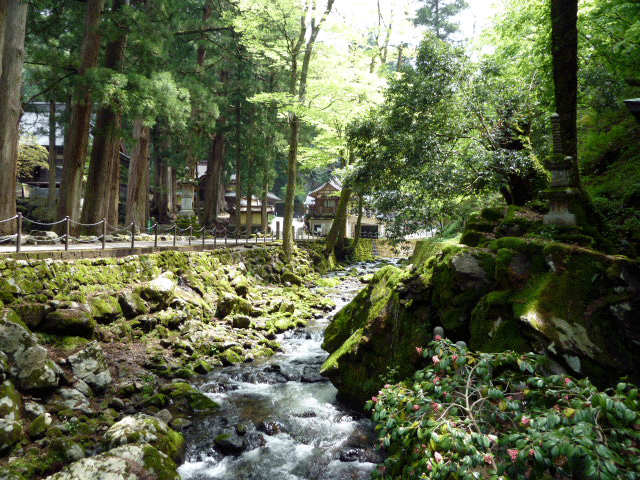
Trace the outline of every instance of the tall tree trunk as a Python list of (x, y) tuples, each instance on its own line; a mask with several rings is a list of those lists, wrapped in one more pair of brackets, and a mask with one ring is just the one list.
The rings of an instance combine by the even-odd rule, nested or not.
[(338, 245), (340, 250), (345, 234), (348, 205), (351, 194), (351, 189), (344, 186), (341, 191), (338, 206), (334, 220), (325, 240), (324, 252), (328, 254)]
[[(87, 85), (82, 82), (77, 83), (68, 130), (65, 141), (63, 168), (58, 206), (58, 218), (68, 216), (76, 221), (79, 217), (82, 183), (82, 179), (88, 148), (88, 142), (90, 126), (90, 118), (92, 107), (91, 92)], [(101, 33), (98, 27), (102, 19), (102, 13), (105, 0), (88, 0), (84, 26), (84, 35), (82, 47), (82, 63), (78, 73), (80, 77), (84, 77), (89, 69), (96, 66), (100, 48)]]
[[(21, 113), (20, 91), (22, 83), (22, 75), (24, 56), (24, 44), (27, 9), (27, 4), (17, 0), (4, 0), (2, 4), (2, 14), (4, 18), (2, 30), (2, 55), (0, 59), (1, 68), (0, 73), (0, 221), (14, 216), (16, 212), (16, 187), (19, 132), (19, 124)], [(12, 233), (15, 229), (15, 222), (2, 222), (0, 226), (0, 233)]]
[(354, 237), (352, 242), (348, 249), (347, 254), (353, 253), (357, 247), (358, 244), (361, 237), (361, 224), (362, 220), (364, 203), (364, 199), (361, 194), (358, 198), (358, 211), (356, 223), (354, 231)]
[(297, 154), (299, 137), (300, 119), (293, 113), (289, 122), (290, 129), (287, 174), (287, 186), (285, 198), (285, 208), (283, 222), (283, 248), (287, 262), (292, 258), (294, 234), (292, 230), (293, 226), (293, 222), (295, 199), (295, 186), (297, 174)]
[[(319, 21), (315, 17), (315, 11), (316, 5), (315, 1), (308, 5), (311, 11), (303, 14), (301, 21), (302, 28), (297, 41), (292, 51), (292, 61), (290, 77), (290, 94), (298, 96), (299, 103), (305, 103), (306, 96), (308, 72), (314, 45), (322, 25), (331, 11), (333, 4), (335, 0), (327, 0), (325, 11)], [(297, 171), (297, 158), (300, 124), (300, 118), (294, 113), (290, 113), (289, 118), (290, 133), (287, 176), (288, 180), (285, 201), (285, 213), (283, 221), (283, 248), (286, 260), (290, 261), (293, 248), (293, 231), (292, 233)], [(299, 81), (297, 77), (297, 57), (306, 37), (306, 42)], [(311, 32), (307, 39), (306, 29), (306, 21), (307, 13), (311, 15)]]
[(578, 41), (577, 22), (578, 0), (551, 0), (552, 43), (553, 74), (555, 89), (556, 110), (560, 117), (560, 126), (564, 156), (572, 156), (574, 160), (571, 184), (576, 187), (580, 185), (578, 170), (577, 147), (577, 101)]
[(136, 145), (131, 158), (127, 191), (127, 199), (125, 221), (127, 226), (133, 222), (140, 228), (144, 228), (149, 218), (149, 162), (150, 128), (144, 124), (142, 119), (137, 119), (134, 126), (133, 135), (136, 141)]
[(213, 139), (211, 149), (211, 153), (207, 161), (206, 183), (205, 190), (204, 206), (203, 223), (208, 226), (216, 224), (220, 206), (219, 203), (219, 192), (221, 185), (222, 170), (224, 159), (225, 139), (223, 133), (216, 133)]
[(247, 230), (246, 234), (247, 238), (250, 238), (252, 228), (253, 224), (253, 214), (252, 210), (253, 206), (253, 174), (252, 176), (254, 161), (254, 156), (251, 154), (248, 160), (247, 171), (247, 207), (246, 222)]
[[(96, 130), (92, 149), (84, 203), (82, 213), (81, 222), (90, 224), (98, 222), (103, 218), (107, 218), (110, 224), (118, 225), (118, 209), (121, 130), (122, 114), (120, 109), (110, 105), (104, 105), (98, 112), (96, 123)], [(107, 45), (104, 67), (120, 73), (123, 68), (125, 46), (127, 37), (124, 33)], [(113, 0), (112, 14), (117, 15), (123, 8), (129, 4), (129, 0)]]
[(268, 153), (264, 160), (262, 192), (261, 199), (261, 224), (260, 229), (262, 233), (266, 235), (268, 230), (268, 201), (269, 179), (269, 162)]
[(49, 171), (48, 207), (52, 210), (54, 209), (56, 201), (56, 171), (57, 173), (56, 160), (57, 156), (56, 151), (56, 128), (57, 124), (56, 119), (56, 102), (53, 100), (50, 101), (49, 124), (49, 155), (48, 159)]
[(241, 159), (242, 149), (240, 135), (240, 122), (241, 118), (240, 103), (237, 104), (236, 111), (236, 170), (235, 193), (235, 204), (236, 204), (234, 221), (236, 230), (236, 236), (239, 236), (239, 234), (241, 223), (241, 200), (242, 196)]

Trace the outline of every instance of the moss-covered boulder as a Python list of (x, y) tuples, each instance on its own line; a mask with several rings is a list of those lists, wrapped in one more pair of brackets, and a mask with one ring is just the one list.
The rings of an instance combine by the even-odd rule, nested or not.
[(144, 480), (152, 478), (158, 480), (179, 480), (176, 463), (169, 457), (151, 445), (125, 445), (89, 458), (84, 458), (69, 465), (59, 472), (44, 480)]
[(72, 355), (67, 359), (75, 375), (90, 386), (96, 392), (102, 392), (111, 384), (112, 379), (103, 350), (98, 342), (92, 342), (80, 351)]
[(412, 372), (419, 357), (415, 348), (425, 344), (430, 339), (433, 326), (429, 313), (428, 302), (420, 301), (420, 294), (426, 287), (418, 276), (393, 266), (387, 266), (377, 272), (369, 285), (359, 293), (353, 301), (338, 312), (327, 328), (322, 348), (329, 352), (330, 356), (322, 367), (321, 373), (329, 378), (337, 386), (340, 399), (360, 408), (388, 379), (402, 378)]
[(72, 335), (87, 338), (92, 338), (96, 327), (96, 322), (89, 311), (85, 308), (81, 306), (57, 309), (47, 313), (41, 324), (39, 329), (45, 332), (60, 336)]
[[(323, 348), (331, 354), (321, 369), (338, 388), (340, 397), (359, 407), (384, 384), (384, 379), (402, 378), (411, 372), (416, 361), (415, 348), (427, 344), (433, 327), (442, 325), (446, 336), (455, 341), (462, 340), (475, 350), (491, 352), (508, 350), (543, 353), (552, 358), (556, 367), (576, 376), (589, 376), (592, 382), (600, 386), (611, 386), (622, 376), (640, 384), (640, 358), (637, 347), (640, 342), (640, 263), (624, 257), (608, 255), (576, 245), (560, 243), (534, 237), (502, 237), (492, 239), (484, 248), (459, 245), (418, 245), (412, 266), (404, 270), (386, 267), (379, 271), (353, 301), (339, 312), (326, 330)], [(526, 218), (512, 218), (512, 227), (524, 229)]]
[(144, 414), (137, 414), (132, 416), (128, 416), (111, 426), (104, 435), (103, 441), (108, 448), (114, 448), (118, 446), (133, 444), (152, 445), (177, 463), (179, 463), (183, 460), (185, 451), (185, 442), (183, 436), (169, 427), (161, 419)]
[(3, 453), (20, 441), (23, 437), (23, 427), (21, 422), (13, 420), (8, 420), (0, 417), (0, 453)]
[(21, 413), (23, 406), (22, 397), (14, 386), (10, 381), (6, 380), (0, 385), (0, 418), (3, 418), (7, 420), (19, 420), (21, 417)]
[(62, 371), (48, 356), (48, 351), (38, 343), (36, 336), (24, 325), (13, 310), (5, 309), (0, 315), (0, 350), (6, 354), (9, 365), (9, 374), (19, 389), (27, 391), (45, 390), (58, 387)]

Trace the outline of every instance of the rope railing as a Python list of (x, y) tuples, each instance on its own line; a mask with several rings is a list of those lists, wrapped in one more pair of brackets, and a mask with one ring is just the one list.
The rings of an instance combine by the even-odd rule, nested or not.
[[(217, 224), (209, 228), (205, 226), (198, 228), (191, 224), (181, 226), (175, 223), (161, 225), (156, 222), (141, 229), (138, 234), (135, 222), (125, 226), (113, 226), (105, 219), (92, 223), (81, 223), (68, 217), (54, 222), (43, 222), (30, 219), (19, 213), (13, 217), (0, 220), (0, 225), (11, 222), (16, 222), (8, 229), (4, 228), (4, 235), (0, 234), (0, 245), (15, 242), (16, 252), (20, 252), (22, 245), (29, 243), (35, 244), (63, 244), (65, 252), (75, 245), (79, 248), (92, 244), (100, 244), (103, 250), (107, 248), (107, 241), (114, 243), (122, 243), (129, 240), (131, 249), (135, 248), (135, 241), (153, 242), (154, 249), (158, 247), (160, 242), (170, 242), (174, 248), (179, 242), (191, 246), (195, 239), (200, 239), (203, 249), (208, 242), (212, 247), (246, 244), (280, 240), (280, 223), (276, 224), (276, 232), (269, 228), (266, 232), (250, 230), (245, 226), (237, 226), (229, 224)], [(301, 241), (304, 236), (293, 238)], [(23, 231), (30, 232), (26, 235)]]

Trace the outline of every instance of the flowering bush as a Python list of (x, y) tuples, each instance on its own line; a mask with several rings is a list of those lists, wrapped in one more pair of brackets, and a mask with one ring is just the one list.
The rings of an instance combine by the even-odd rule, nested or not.
[(498, 353), (491, 354), (471, 353), (443, 339), (438, 339), (425, 348), (416, 349), (423, 359), (430, 359), (430, 365), (415, 373), (413, 380), (395, 385), (387, 385), (365, 405), (371, 410), (381, 448), (386, 450), (388, 457), (373, 474), (373, 478), (477, 479), (481, 478), (510, 479), (633, 479), (640, 478), (640, 422), (638, 388), (623, 382), (613, 389), (601, 393), (588, 381), (557, 375), (546, 375), (545, 358), (534, 354)]

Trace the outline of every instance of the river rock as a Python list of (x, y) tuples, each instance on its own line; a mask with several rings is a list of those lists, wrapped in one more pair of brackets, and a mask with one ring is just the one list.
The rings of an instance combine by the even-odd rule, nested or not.
[(10, 421), (16, 421), (20, 419), (22, 407), (22, 398), (14, 386), (10, 381), (6, 380), (0, 386), (0, 418)]
[(22, 439), (23, 433), (23, 428), (21, 423), (17, 421), (0, 418), (0, 453), (2, 453), (6, 450), (14, 445)]
[(48, 429), (52, 425), (53, 421), (52, 417), (50, 413), (43, 413), (31, 422), (27, 430), (27, 433), (31, 439), (37, 439), (43, 437)]
[(25, 401), (24, 404), (24, 414), (26, 419), (31, 421), (41, 415), (45, 413), (45, 408), (39, 403), (31, 401)]
[(140, 315), (147, 314), (150, 312), (150, 308), (142, 298), (138, 292), (130, 291), (121, 293), (118, 297), (118, 302), (125, 318), (130, 319)]
[(88, 305), (92, 316), (98, 323), (105, 324), (110, 324), (123, 314), (120, 304), (117, 298), (110, 294), (103, 294), (99, 295), (93, 296), (88, 299)]
[(37, 329), (48, 313), (51, 309), (49, 305), (40, 303), (20, 303), (18, 304), (12, 305), (12, 309), (16, 311), (22, 321), (31, 329)]
[(166, 423), (155, 417), (140, 413), (135, 415), (126, 417), (113, 425), (108, 429), (103, 438), (104, 443), (110, 448), (122, 445), (131, 444), (151, 444), (178, 463), (184, 458), (185, 448), (185, 443), (182, 435), (168, 427)]
[(152, 310), (162, 310), (167, 308), (170, 304), (174, 297), (174, 292), (178, 284), (175, 282), (173, 273), (169, 272), (165, 272), (164, 274), (142, 285), (139, 292), (141, 298), (147, 301), (152, 306)]
[(246, 448), (246, 444), (243, 438), (239, 436), (235, 431), (230, 433), (226, 433), (219, 435), (214, 439), (214, 443), (215, 447), (218, 451), (224, 455), (237, 455), (243, 452)]
[(93, 457), (81, 459), (66, 467), (61, 471), (44, 479), (48, 480), (145, 480), (153, 478), (159, 480), (179, 480), (175, 462), (151, 445), (140, 446), (136, 445), (125, 445)]
[(22, 323), (15, 312), (9, 309), (4, 309), (0, 318), (0, 351), (4, 352), (10, 364), (10, 375), (19, 389), (28, 391), (54, 388), (58, 386), (62, 371), (53, 361), (49, 359), (47, 350), (38, 344), (36, 337)]
[(9, 373), (9, 364), (7, 355), (2, 351), (0, 351), (0, 382), (4, 381), (7, 377)]
[(72, 355), (67, 359), (75, 375), (86, 383), (96, 392), (102, 392), (111, 384), (112, 380), (103, 350), (97, 342), (92, 342), (82, 350)]
[(48, 312), (40, 325), (40, 329), (45, 332), (62, 336), (68, 335), (79, 336), (85, 338), (91, 338), (95, 330), (96, 322), (86, 307), (82, 306), (75, 308), (62, 308)]
[(69, 409), (81, 411), (86, 411), (90, 410), (90, 403), (86, 396), (76, 389), (70, 388), (59, 388), (56, 392), (48, 402), (51, 405), (55, 405), (59, 410)]

